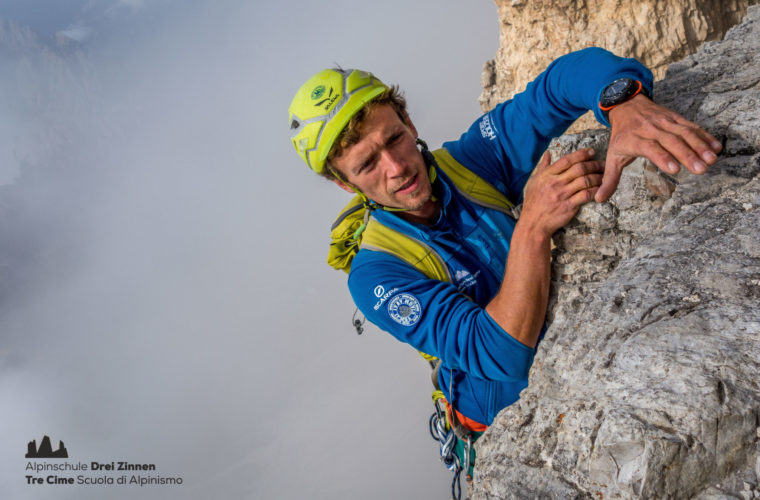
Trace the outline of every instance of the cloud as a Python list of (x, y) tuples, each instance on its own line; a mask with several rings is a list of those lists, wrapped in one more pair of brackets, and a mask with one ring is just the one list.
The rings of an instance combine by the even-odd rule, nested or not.
[[(462, 94), (469, 113), (451, 120), (457, 134), (476, 116), (480, 64), (491, 52), (454, 60), (452, 46), (476, 39), (483, 26), (438, 20), (438, 1), (419, 6), (398, 1), (384, 10), (377, 26), (394, 26), (401, 38), (357, 21), (347, 2), (222, 2), (155, 0), (93, 0), (84, 8), (71, 8), (49, 22), (66, 39), (88, 42), (72, 51), (43, 49), (0, 75), (0, 88), (17, 111), (0, 130), (16, 148), (10, 160), (27, 162), (0, 216), (0, 407), (5, 408), (2, 441), (12, 443), (0, 452), (0, 470), (17, 471), (28, 441), (47, 433), (85, 461), (115, 458), (157, 463), (166, 474), (182, 474), (192, 486), (184, 490), (72, 490), (71, 498), (248, 498), (258, 491), (261, 498), (438, 498), (447, 492), (450, 478), (435, 456), (436, 446), (426, 433), (430, 387), (426, 365), (413, 351), (371, 327), (359, 338), (349, 323), (354, 309), (345, 287), (345, 276), (324, 266), (324, 253), (329, 223), (346, 201), (345, 194), (308, 172), (291, 149), (285, 119), (287, 105), (304, 74), (337, 60), (349, 67), (365, 67), (404, 85), (431, 145), (456, 105), (439, 106), (449, 96)], [(29, 490), (19, 473), (0, 484), (23, 498), (40, 498), (51, 489)], [(462, 38), (417, 32), (423, 13), (441, 33), (462, 34)], [(318, 13), (340, 15), (329, 32), (313, 20)], [(469, 90), (449, 75), (451, 66), (472, 76)], [(433, 96), (431, 81), (448, 88)], [(397, 20), (400, 7), (414, 12)], [(420, 69), (418, 53), (425, 53), (427, 63)], [(429, 120), (422, 110), (436, 110)]]
[(55, 34), (60, 37), (64, 37), (75, 41), (81, 43), (87, 40), (92, 34), (92, 30), (88, 27), (81, 21), (79, 21), (60, 31)]

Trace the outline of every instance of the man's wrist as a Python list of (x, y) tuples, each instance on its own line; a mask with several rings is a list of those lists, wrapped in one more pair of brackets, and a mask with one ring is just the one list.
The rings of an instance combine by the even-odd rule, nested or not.
[(633, 99), (639, 95), (643, 95), (651, 99), (651, 94), (646, 88), (640, 80), (636, 80), (629, 78), (620, 78), (606, 86), (602, 91), (598, 105), (604, 117), (609, 121), (610, 119), (609, 113), (618, 106), (627, 102)]
[(553, 233), (546, 230), (542, 229), (540, 225), (533, 223), (526, 218), (522, 216), (518, 220), (513, 233), (512, 241), (519, 241), (534, 248), (549, 247)]
[(642, 94), (640, 94), (635, 96), (631, 99), (617, 106), (610, 110), (607, 118), (611, 126), (617, 121), (616, 117), (618, 117), (624, 114), (629, 111), (629, 107), (635, 107), (644, 100), (649, 100), (649, 98)]

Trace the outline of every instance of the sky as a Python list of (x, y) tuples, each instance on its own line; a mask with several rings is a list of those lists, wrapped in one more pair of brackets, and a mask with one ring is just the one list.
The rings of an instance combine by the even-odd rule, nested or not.
[[(385, 498), (448, 499), (451, 475), (440, 462), (426, 426), (431, 411), (429, 367), (414, 351), (371, 325), (358, 337), (350, 324), (354, 309), (342, 274), (325, 265), (330, 223), (351, 196), (308, 171), (290, 146), (286, 107), (301, 83), (318, 70), (335, 65), (368, 70), (405, 90), (413, 123), (432, 148), (461, 134), (480, 113), (481, 68), (498, 48), (498, 17), (493, 1), (350, 2), (341, 0), (273, 2), (218, 0), (3, 0), (0, 9), (0, 402), (0, 498), (29, 499)], [(27, 443), (45, 436), (65, 442), (71, 463), (124, 461), (155, 464), (157, 470), (143, 475), (183, 478), (182, 486), (27, 485)], [(93, 472), (92, 477), (119, 475)]]

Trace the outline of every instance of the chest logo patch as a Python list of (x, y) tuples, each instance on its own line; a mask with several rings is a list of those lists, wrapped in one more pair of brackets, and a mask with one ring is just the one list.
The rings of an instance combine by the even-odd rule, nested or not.
[(411, 326), (417, 323), (421, 316), (421, 306), (417, 298), (410, 294), (406, 293), (401, 293), (389, 301), (388, 308), (388, 312), (391, 318), (396, 322), (404, 326)]
[(472, 286), (477, 285), (477, 278), (481, 271), (479, 270), (474, 273), (476, 274), (471, 274), (466, 270), (457, 270), (455, 274), (455, 279), (458, 284), (458, 289), (460, 292), (467, 288)]

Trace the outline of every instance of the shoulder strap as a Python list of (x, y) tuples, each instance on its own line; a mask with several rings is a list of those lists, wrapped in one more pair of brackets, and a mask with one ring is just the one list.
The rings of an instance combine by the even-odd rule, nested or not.
[[(451, 281), (451, 277), (445, 262), (431, 247), (420, 241), (388, 227), (371, 218), (365, 222), (367, 210), (358, 194), (344, 208), (334, 222), (331, 229), (331, 242), (327, 260), (332, 267), (349, 273), (353, 257), (361, 247), (384, 252), (401, 259), (430, 278), (442, 281)], [(361, 230), (363, 224), (367, 227)]]
[(368, 223), (361, 245), (364, 248), (385, 252), (395, 256), (406, 262), (430, 278), (442, 281), (453, 281), (448, 269), (442, 258), (431, 247), (420, 241), (381, 224), (372, 218)]
[(514, 208), (514, 204), (503, 194), (490, 184), (458, 162), (453, 157), (446, 149), (441, 148), (432, 152), (436, 160), (438, 165), (449, 177), (457, 188), (460, 193), (471, 201), (483, 206), (504, 212), (508, 212)]

